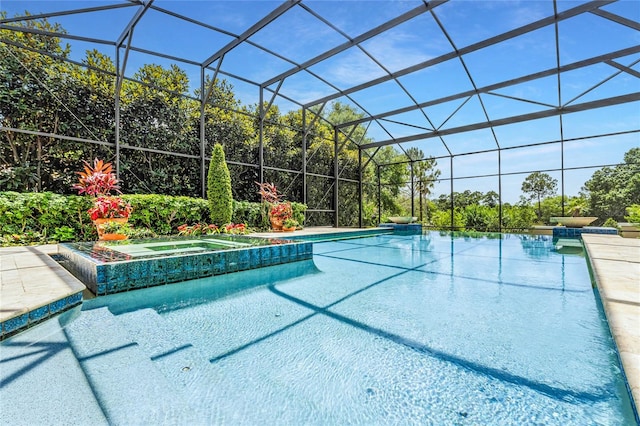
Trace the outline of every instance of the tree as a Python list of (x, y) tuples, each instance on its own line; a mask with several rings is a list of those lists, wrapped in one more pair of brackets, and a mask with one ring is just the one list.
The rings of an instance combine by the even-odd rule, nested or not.
[[(11, 128), (48, 133), (58, 133), (60, 129), (60, 119), (57, 113), (61, 110), (59, 98), (65, 98), (60, 70), (63, 61), (33, 52), (37, 49), (55, 55), (66, 57), (69, 53), (69, 46), (61, 47), (59, 38), (6, 30), (0, 30), (0, 37), (16, 44), (4, 44), (0, 46), (2, 53), (0, 57), (0, 125)], [(50, 189), (42, 180), (46, 173), (42, 167), (46, 167), (48, 147), (56, 142), (54, 138), (7, 131), (3, 133), (3, 141), (0, 145), (0, 189), (14, 189), (24, 191), (34, 191)], [(21, 21), (20, 25), (36, 30), (65, 33), (59, 24), (50, 24), (47, 19)], [(0, 18), (6, 18), (6, 12), (0, 12)], [(17, 46), (25, 46), (24, 50)]]
[(500, 199), (499, 194), (494, 191), (489, 191), (483, 196), (482, 200), (482, 204), (483, 204), (490, 207), (494, 207), (498, 206)]
[(230, 174), (226, 164), (224, 150), (221, 144), (215, 144), (213, 150), (211, 160), (209, 166), (207, 180), (207, 197), (209, 201), (211, 222), (219, 226), (230, 223), (233, 211), (233, 203)]
[(542, 199), (545, 197), (554, 195), (557, 191), (557, 180), (545, 173), (539, 172), (532, 173), (523, 181), (521, 189), (524, 193), (529, 195), (528, 197), (528, 201), (537, 200), (538, 210), (538, 220), (541, 220), (542, 215), (541, 206)]
[(640, 148), (631, 148), (624, 156), (624, 163), (613, 167), (605, 167), (596, 171), (583, 187), (584, 196), (588, 197), (590, 213), (602, 220), (609, 218), (622, 221), (624, 217), (626, 207), (636, 204), (640, 204)]
[(441, 173), (440, 169), (436, 169), (437, 161), (433, 158), (429, 158), (425, 159), (424, 153), (418, 148), (412, 147), (407, 150), (407, 156), (412, 160), (416, 160), (413, 164), (413, 181), (414, 189), (418, 192), (419, 202), (419, 220), (423, 222), (423, 202), (427, 199), (435, 185)]

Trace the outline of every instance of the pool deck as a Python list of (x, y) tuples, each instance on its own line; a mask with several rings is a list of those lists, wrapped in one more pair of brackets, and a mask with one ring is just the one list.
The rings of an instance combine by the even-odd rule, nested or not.
[(609, 235), (583, 234), (582, 238), (589, 258), (592, 271), (601, 299), (610, 329), (616, 343), (629, 386), (635, 402), (637, 411), (640, 412), (640, 239), (626, 238)]
[[(583, 234), (583, 239), (611, 332), (616, 342), (625, 373), (637, 408), (640, 403), (640, 239), (633, 239), (610, 235)], [(11, 247), (0, 248), (0, 323), (4, 325), (11, 324), (15, 318), (18, 326), (22, 320), (45, 320), (68, 307), (78, 303), (78, 297), (85, 290), (85, 286), (49, 256), (58, 252), (58, 245)], [(296, 231), (294, 235), (299, 236), (362, 231), (362, 229), (322, 227)], [(270, 238), (274, 237), (285, 238), (287, 233), (252, 234)], [(6, 334), (3, 327), (3, 337), (13, 334), (10, 329)]]

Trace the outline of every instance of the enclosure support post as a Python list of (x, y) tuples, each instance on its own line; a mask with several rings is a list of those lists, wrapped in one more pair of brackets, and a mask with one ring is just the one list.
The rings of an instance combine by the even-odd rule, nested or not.
[(410, 163), (410, 176), (411, 182), (410, 186), (411, 194), (411, 216), (415, 216), (414, 198), (415, 196), (414, 173), (414, 169), (413, 165), (414, 165), (413, 159)]
[(363, 174), (362, 167), (362, 150), (358, 148), (358, 168), (359, 172), (358, 189), (358, 202), (359, 214), (358, 227), (361, 228), (363, 227), (363, 189), (362, 178)]
[(114, 92), (114, 108), (115, 130), (114, 134), (115, 140), (115, 161), (116, 177), (120, 179), (120, 163), (119, 159), (120, 153), (120, 106), (120, 86), (119, 82), (121, 78), (120, 71), (120, 56), (119, 47), (116, 47), (116, 84)]
[[(116, 63), (115, 106), (115, 161), (116, 177), (120, 179), (120, 94), (132, 41), (134, 28), (142, 17), (151, 6), (154, 0), (149, 0), (148, 2), (141, 5), (122, 33), (118, 38), (115, 45), (116, 49)], [(122, 67), (120, 67), (120, 49), (125, 41), (126, 38), (126, 45), (124, 59), (122, 62)]]
[(499, 212), (499, 232), (502, 232), (503, 226), (503, 222), (502, 189), (502, 185), (501, 162), (501, 149), (498, 149), (498, 194), (499, 198), (498, 202)]
[(380, 165), (377, 165), (378, 195), (378, 222), (381, 223), (381, 184)]
[(205, 164), (206, 166), (205, 155), (206, 148), (205, 135), (205, 105), (207, 101), (207, 95), (205, 92), (205, 68), (201, 66), (201, 77), (200, 81), (201, 89), (200, 112), (200, 147), (201, 191), (202, 198), (206, 198), (206, 171)]
[(564, 139), (562, 121), (562, 115), (560, 115), (560, 135), (561, 167), (561, 196), (562, 216), (565, 217), (565, 178), (564, 155)]
[(303, 129), (301, 153), (302, 159), (302, 192), (303, 198), (302, 202), (307, 205), (307, 163), (306, 159), (307, 155), (307, 145), (308, 131), (306, 123), (306, 112), (307, 110), (304, 106), (302, 109), (302, 125)]
[(259, 95), (259, 150), (259, 180), (261, 183), (264, 182), (264, 154), (263, 143), (264, 121), (264, 117), (263, 94), (264, 89), (260, 86)]
[(423, 189), (423, 182), (421, 178), (419, 181), (419, 186), (418, 190), (419, 194), (419, 221), (422, 223), (424, 221), (423, 208), (423, 201), (422, 197)]
[(454, 228), (454, 188), (453, 175), (454, 177), (453, 168), (453, 156), (450, 156), (450, 228), (453, 232)]
[(334, 227), (338, 228), (339, 224), (339, 206), (338, 208), (339, 200), (339, 192), (338, 194), (339, 186), (339, 172), (338, 155), (339, 151), (338, 144), (338, 131), (337, 127), (334, 127), (334, 175), (335, 179), (334, 186)]

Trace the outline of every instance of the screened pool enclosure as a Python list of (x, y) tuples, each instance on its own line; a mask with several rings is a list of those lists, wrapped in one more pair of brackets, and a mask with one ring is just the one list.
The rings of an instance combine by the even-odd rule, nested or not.
[(0, 6), (0, 48), (3, 66), (1, 113), (3, 191), (30, 181), (19, 189), (65, 191), (82, 160), (99, 157), (114, 161), (125, 192), (158, 192), (204, 197), (209, 156), (214, 142), (223, 143), (237, 199), (257, 201), (255, 181), (275, 182), (289, 199), (308, 204), (307, 222), (313, 225), (358, 226), (374, 223), (389, 214), (387, 198), (404, 199), (404, 213), (422, 217), (428, 199), (447, 199), (453, 209), (458, 201), (454, 195), (469, 192), (492, 193), (495, 206), (518, 203), (523, 180), (533, 172), (543, 172), (557, 181), (557, 195), (574, 197), (595, 171), (604, 167), (638, 167), (622, 161), (626, 152), (640, 146), (640, 7), (636, 1), (322, 1), (175, 1), (153, 0), (64, 2), (3, 0)]

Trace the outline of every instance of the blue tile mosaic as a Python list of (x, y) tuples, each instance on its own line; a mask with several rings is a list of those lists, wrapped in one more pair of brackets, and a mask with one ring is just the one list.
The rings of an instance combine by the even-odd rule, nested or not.
[(287, 262), (312, 259), (312, 242), (306, 241), (271, 240), (262, 239), (258, 246), (216, 251), (198, 251), (188, 253), (150, 257), (146, 256), (108, 261), (109, 256), (106, 249), (102, 248), (99, 256), (89, 256), (84, 253), (76, 253), (72, 244), (60, 249), (61, 254), (65, 259), (70, 260), (68, 268), (95, 294), (102, 295), (193, 279), (274, 265)]
[(250, 259), (250, 269), (258, 268), (262, 266), (261, 261), (262, 263), (261, 255), (262, 251), (256, 248), (253, 248), (246, 251), (249, 253)]
[(49, 310), (51, 314), (53, 314), (61, 312), (67, 307), (67, 304), (65, 299), (61, 299), (50, 303), (49, 306)]
[(82, 302), (82, 293), (81, 291), (33, 310), (27, 313), (16, 316), (5, 321), (0, 324), (0, 340), (7, 338), (57, 314), (76, 306)]
[(238, 263), (239, 256), (237, 251), (230, 251), (228, 252), (223, 252), (223, 253), (226, 257), (226, 265), (225, 272), (236, 272), (239, 270)]
[(592, 234), (613, 235), (617, 235), (619, 231), (615, 228), (605, 227), (586, 227), (580, 228), (558, 227), (553, 227), (553, 238), (579, 238), (584, 233)]
[(280, 259), (282, 251), (282, 246), (278, 245), (271, 247), (271, 264), (276, 265), (274, 264), (278, 264), (282, 261)]
[(23, 314), (7, 320), (2, 323), (2, 329), (3, 335), (14, 331), (27, 326), (29, 317), (28, 313)]
[(50, 306), (46, 305), (29, 312), (29, 322), (34, 322), (39, 321), (49, 316), (49, 307)]
[(379, 224), (379, 227), (386, 228), (392, 228), (395, 232), (399, 232), (405, 234), (422, 234), (422, 225), (418, 223), (406, 224), (387, 223)]
[(72, 307), (81, 303), (83, 299), (82, 294), (82, 292), (79, 292), (69, 296), (66, 298), (68, 307)]

